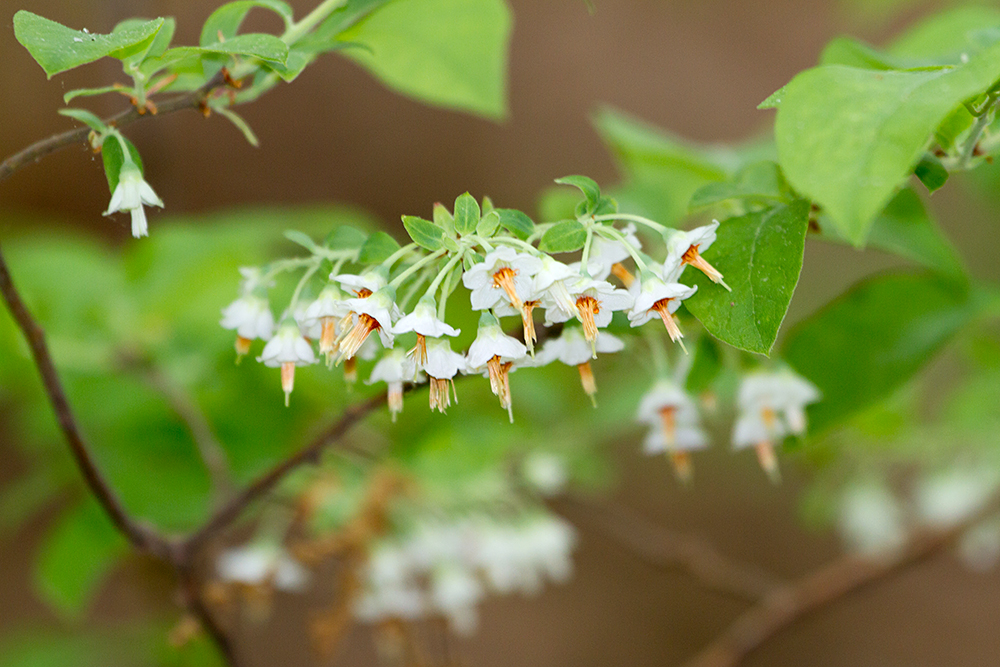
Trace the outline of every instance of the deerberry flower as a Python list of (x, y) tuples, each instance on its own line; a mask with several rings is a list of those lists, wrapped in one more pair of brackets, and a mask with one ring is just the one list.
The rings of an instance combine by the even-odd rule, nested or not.
[(269, 367), (280, 367), (282, 387), (285, 394), (285, 406), (289, 405), (289, 398), (294, 386), (294, 374), (296, 366), (311, 365), (316, 361), (312, 347), (301, 335), (298, 325), (291, 321), (287, 321), (281, 325), (276, 335), (265, 346), (258, 360)]
[(626, 290), (618, 289), (606, 281), (584, 278), (573, 285), (570, 291), (575, 297), (575, 305), (576, 315), (582, 324), (584, 336), (591, 345), (592, 357), (596, 359), (596, 341), (599, 328), (604, 328), (611, 322), (613, 311), (619, 311), (629, 309), (633, 304), (633, 298)]
[(638, 292), (631, 310), (628, 315), (632, 327), (639, 326), (656, 317), (660, 317), (672, 341), (677, 342), (684, 337), (673, 314), (677, 311), (682, 300), (689, 298), (697, 291), (697, 287), (690, 287), (677, 283), (665, 283), (652, 273), (646, 272), (641, 275), (638, 289), (634, 283), (632, 289)]
[(463, 273), (463, 283), (471, 292), (471, 302), (473, 310), (482, 310), (493, 308), (505, 298), (513, 307), (520, 310), (525, 300), (531, 298), (532, 278), (542, 268), (542, 260), (526, 253), (519, 253), (509, 246), (502, 246), (487, 254), (484, 260)]
[(368, 296), (345, 300), (345, 305), (352, 314), (353, 326), (342, 334), (338, 363), (343, 360), (353, 358), (361, 346), (372, 332), (377, 332), (384, 347), (391, 348), (393, 344), (392, 323), (400, 314), (395, 302), (395, 288), (386, 286)]
[(330, 285), (325, 287), (317, 298), (305, 308), (302, 314), (302, 324), (308, 327), (320, 326), (319, 345), (319, 352), (326, 356), (328, 366), (332, 361), (332, 357), (336, 349), (337, 324), (349, 315), (350, 309), (346, 304), (347, 296), (335, 285)]
[(699, 416), (694, 402), (682, 388), (672, 381), (664, 379), (657, 382), (642, 398), (636, 419), (653, 427), (647, 435), (644, 444), (644, 453), (651, 454), (662, 452), (669, 453), (676, 475), (683, 481), (688, 481), (692, 473), (691, 451), (706, 448), (708, 440), (706, 435), (699, 425)]
[(120, 211), (130, 211), (131, 217), (132, 236), (136, 238), (148, 236), (148, 227), (144, 209), (144, 205), (155, 206), (162, 208), (164, 204), (145, 180), (139, 167), (130, 159), (126, 159), (122, 165), (119, 174), (119, 181), (112, 194), (108, 209), (103, 215), (108, 215)]
[(388, 383), (387, 403), (394, 423), (397, 415), (403, 408), (403, 382), (418, 382), (416, 365), (413, 359), (401, 350), (389, 349), (375, 366), (366, 384), (372, 384), (378, 381), (382, 381)]
[[(421, 367), (428, 376), (429, 384), (429, 393), (430, 409), (445, 413), (447, 407), (451, 406), (451, 396), (454, 391), (454, 376), (459, 372), (465, 372), (467, 368), (466, 360), (464, 356), (453, 351), (450, 344), (446, 339), (435, 338), (428, 341), (426, 352), (426, 360)], [(457, 404), (457, 393), (455, 393), (455, 401)]]
[(509, 380), (508, 375), (513, 362), (525, 357), (527, 349), (520, 341), (503, 333), (497, 319), (487, 311), (480, 318), (477, 335), (468, 352), (468, 367), (471, 372), (481, 372), (485, 368), (489, 375), (492, 392), (499, 398), (501, 407), (507, 409), (511, 423), (513, 421)]
[(288, 591), (298, 591), (303, 589), (309, 578), (309, 573), (301, 565), (286, 554), (280, 547), (259, 544), (230, 549), (221, 554), (216, 562), (216, 569), (219, 576), (223, 581), (253, 586), (272, 585), (276, 588)]
[(714, 220), (711, 224), (688, 231), (675, 230), (667, 239), (667, 256), (664, 262), (663, 280), (668, 283), (677, 282), (686, 265), (690, 265), (702, 271), (712, 281), (731, 291), (729, 287), (723, 280), (722, 274), (704, 259), (701, 255), (716, 239), (716, 231), (720, 223)]
[(438, 318), (436, 314), (437, 305), (433, 297), (427, 296), (420, 299), (412, 312), (399, 319), (393, 327), (393, 333), (397, 335), (412, 332), (417, 333), (417, 344), (410, 353), (416, 355), (418, 363), (422, 365), (427, 363), (427, 350), (426, 337), (437, 338), (444, 336), (456, 336), (460, 334), (460, 330), (454, 328)]
[(331, 274), (330, 279), (340, 284), (342, 289), (353, 293), (358, 297), (366, 297), (386, 286), (388, 281), (388, 270), (380, 265), (367, 270), (358, 275), (354, 274)]
[(222, 312), (221, 326), (227, 329), (235, 329), (237, 334), (236, 344), (235, 344), (238, 360), (248, 352), (252, 341), (257, 338), (267, 340), (272, 337), (275, 324), (274, 317), (270, 310), (267, 299), (250, 294), (245, 294), (224, 308)]
[(609, 353), (618, 352), (624, 348), (624, 342), (612, 335), (604, 332), (599, 332), (593, 345), (587, 340), (581, 327), (577, 326), (566, 326), (560, 336), (547, 342), (535, 359), (538, 365), (544, 365), (553, 361), (559, 361), (564, 364), (578, 367), (583, 388), (596, 407), (595, 397), (597, 389), (590, 362), (595, 352)]
[(640, 250), (642, 245), (636, 234), (636, 226), (630, 223), (620, 231), (624, 234), (624, 242), (616, 240), (609, 240), (595, 234), (592, 242), (588, 265), (591, 276), (599, 280), (605, 280), (612, 272), (613, 266), (628, 259), (632, 256), (625, 244), (630, 244), (634, 252)]
[(458, 634), (467, 635), (475, 631), (478, 621), (476, 605), (484, 595), (483, 586), (470, 570), (456, 563), (442, 565), (433, 572), (431, 580), (431, 588), (429, 597), (431, 605), (447, 619), (451, 629)]

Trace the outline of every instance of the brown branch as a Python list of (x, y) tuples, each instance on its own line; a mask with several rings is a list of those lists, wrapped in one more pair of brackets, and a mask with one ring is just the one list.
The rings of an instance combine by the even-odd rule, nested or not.
[(902, 549), (880, 557), (845, 555), (789, 584), (775, 589), (734, 621), (718, 638), (685, 665), (685, 667), (733, 667), (770, 639), (798, 620), (854, 591), (878, 582), (895, 573), (934, 555), (950, 545), (971, 527), (1000, 509), (1000, 496), (996, 496), (971, 516), (950, 528), (934, 531), (923, 531), (913, 536)]
[(608, 504), (599, 505), (573, 497), (565, 497), (553, 503), (558, 509), (566, 505), (579, 507), (581, 518), (575, 522), (588, 524), (632, 554), (656, 568), (685, 571), (704, 587), (724, 594), (755, 601), (760, 599), (781, 585), (780, 581), (754, 565), (738, 561), (725, 556), (709, 543), (696, 537), (672, 531), (649, 521), (625, 506)]

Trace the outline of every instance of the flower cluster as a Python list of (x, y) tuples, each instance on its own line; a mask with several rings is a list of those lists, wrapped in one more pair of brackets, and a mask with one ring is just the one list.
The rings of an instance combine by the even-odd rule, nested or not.
[(477, 627), (477, 604), (489, 593), (502, 595), (515, 593), (534, 594), (540, 591), (545, 581), (564, 582), (572, 575), (571, 553), (577, 540), (571, 525), (551, 515), (538, 513), (512, 521), (502, 521), (485, 516), (471, 517), (455, 522), (426, 521), (418, 524), (407, 536), (381, 540), (374, 545), (362, 574), (363, 592), (354, 604), (354, 615), (361, 621), (374, 623), (392, 620), (408, 621), (430, 616), (444, 617), (454, 633), (469, 634)]

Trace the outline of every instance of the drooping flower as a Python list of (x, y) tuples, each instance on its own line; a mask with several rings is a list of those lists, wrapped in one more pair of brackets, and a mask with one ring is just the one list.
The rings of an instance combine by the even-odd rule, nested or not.
[(269, 307), (268, 299), (250, 294), (245, 294), (224, 308), (222, 312), (221, 326), (227, 329), (235, 329), (237, 334), (236, 344), (235, 344), (238, 360), (248, 353), (253, 340), (259, 338), (267, 341), (272, 337), (275, 324), (274, 317)]
[(512, 363), (527, 356), (527, 349), (520, 341), (503, 333), (498, 321), (492, 314), (487, 311), (480, 318), (477, 337), (470, 347), (467, 358), (469, 371), (476, 373), (486, 371), (489, 375), (492, 392), (499, 398), (501, 407), (507, 409), (511, 423), (513, 422), (510, 389), (508, 376)]
[(633, 304), (633, 298), (626, 290), (618, 289), (606, 281), (584, 279), (579, 283), (575, 287), (577, 316), (582, 324), (585, 338), (591, 344), (592, 356), (596, 358), (596, 341), (598, 334), (598, 329), (606, 327), (611, 322), (613, 311), (619, 311), (629, 309)]
[[(634, 304), (628, 315), (632, 327), (639, 326), (658, 316), (663, 322), (672, 342), (678, 342), (683, 336), (674, 314), (678, 309), (682, 301), (690, 297), (697, 291), (697, 287), (690, 287), (677, 283), (665, 283), (652, 273), (642, 273)], [(636, 289), (634, 284), (632, 290)]]
[(303, 566), (293, 559), (282, 549), (276, 546), (257, 544), (225, 550), (216, 560), (216, 571), (222, 581), (242, 584), (250, 586), (260, 586), (271, 585), (278, 589), (289, 591), (301, 591), (309, 581), (309, 573)]
[(416, 362), (402, 350), (389, 349), (374, 367), (367, 383), (369, 385), (379, 381), (386, 382), (388, 386), (387, 401), (392, 419), (395, 422), (397, 414), (403, 410), (403, 382), (418, 382)]
[[(427, 341), (427, 356), (422, 368), (429, 378), (429, 400), (431, 409), (444, 413), (451, 404), (451, 397), (454, 392), (454, 376), (460, 372), (466, 372), (467, 367), (466, 358), (462, 355), (453, 351), (450, 342), (442, 338), (435, 338)], [(457, 404), (457, 393), (455, 393), (455, 401)]]
[(851, 484), (845, 491), (840, 501), (838, 523), (840, 533), (850, 549), (865, 555), (882, 555), (894, 552), (904, 545), (907, 537), (903, 511), (897, 499), (881, 483), (864, 481)]
[(370, 334), (376, 331), (384, 347), (391, 348), (393, 344), (392, 324), (401, 315), (395, 303), (396, 292), (394, 288), (386, 286), (368, 296), (349, 299), (344, 302), (352, 315), (352, 327), (343, 333), (339, 345), (338, 363), (346, 359), (353, 358)]
[(473, 310), (483, 310), (492, 308), (505, 299), (517, 310), (521, 309), (525, 300), (531, 298), (532, 279), (542, 266), (542, 259), (525, 253), (519, 253), (509, 246), (502, 246), (487, 254), (484, 260), (463, 273), (463, 283), (471, 292), (471, 301)]
[(317, 298), (306, 306), (302, 315), (302, 324), (308, 327), (320, 326), (319, 345), (319, 352), (326, 356), (328, 366), (332, 361), (333, 354), (336, 350), (337, 324), (346, 318), (350, 312), (349, 308), (346, 303), (347, 295), (335, 285), (330, 284), (323, 289)]
[(440, 565), (432, 574), (429, 601), (432, 607), (446, 618), (450, 629), (457, 634), (468, 635), (475, 631), (478, 624), (477, 605), (484, 595), (482, 584), (468, 568), (456, 563)]
[(385, 287), (388, 281), (388, 270), (380, 265), (364, 271), (360, 274), (331, 274), (329, 279), (339, 284), (344, 291), (351, 292), (357, 297), (362, 298), (370, 295)]
[(632, 254), (624, 243), (630, 244), (634, 252), (639, 250), (643, 247), (636, 233), (636, 226), (630, 223), (620, 231), (624, 234), (624, 241), (606, 239), (598, 235), (593, 238), (588, 264), (588, 269), (592, 278), (600, 280), (606, 280), (613, 270), (613, 266), (630, 258)]
[(543, 496), (554, 496), (562, 492), (566, 487), (569, 477), (564, 459), (553, 453), (536, 450), (528, 455), (522, 463), (522, 474), (526, 483), (533, 489)]
[(680, 276), (686, 266), (690, 265), (702, 271), (712, 281), (731, 291), (728, 285), (724, 282), (722, 274), (704, 259), (701, 255), (716, 239), (716, 231), (720, 223), (714, 220), (711, 224), (688, 231), (675, 230), (667, 239), (667, 256), (664, 262), (663, 280), (668, 283), (678, 282)]
[(288, 406), (290, 394), (293, 390), (295, 367), (314, 364), (316, 360), (312, 347), (302, 336), (298, 326), (294, 321), (287, 320), (281, 326), (276, 334), (267, 344), (258, 360), (269, 367), (280, 367), (282, 387), (285, 394), (285, 405)]
[(145, 180), (139, 167), (130, 159), (126, 159), (122, 165), (119, 174), (119, 181), (112, 194), (108, 209), (103, 215), (108, 215), (121, 211), (128, 211), (131, 215), (132, 236), (136, 238), (148, 236), (148, 229), (144, 206), (156, 206), (161, 208), (165, 205)]
[(437, 305), (433, 297), (426, 296), (420, 299), (412, 312), (399, 319), (393, 327), (393, 333), (397, 335), (412, 332), (417, 333), (417, 343), (411, 354), (415, 355), (418, 363), (422, 365), (427, 363), (427, 337), (434, 338), (439, 338), (443, 336), (456, 336), (460, 334), (460, 330), (452, 327), (437, 317)]
[(566, 326), (559, 337), (548, 341), (536, 357), (537, 365), (544, 365), (556, 361), (578, 368), (583, 388), (596, 407), (596, 384), (590, 362), (595, 352), (608, 353), (618, 352), (624, 348), (624, 342), (612, 335), (605, 332), (599, 332), (593, 345), (587, 340), (581, 327), (577, 326)]
[(669, 454), (677, 476), (683, 481), (690, 480), (693, 470), (690, 452), (705, 448), (709, 440), (700, 425), (699, 415), (694, 402), (682, 388), (671, 380), (664, 379), (659, 381), (643, 396), (637, 414), (637, 420), (648, 424), (652, 427), (644, 442), (644, 451), (648, 454), (664, 452)]

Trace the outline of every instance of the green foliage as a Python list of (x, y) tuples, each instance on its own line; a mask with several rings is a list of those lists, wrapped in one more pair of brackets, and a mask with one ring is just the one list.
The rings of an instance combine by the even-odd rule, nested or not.
[(431, 251), (436, 251), (442, 247), (442, 240), (445, 233), (443, 229), (431, 222), (427, 221), (415, 216), (403, 215), (402, 220), (405, 228), (411, 239), (420, 246)]
[(460, 235), (465, 235), (474, 233), (478, 226), (481, 214), (479, 203), (467, 192), (458, 197), (455, 202), (454, 211), (454, 222), (456, 230)]
[(216, 44), (222, 39), (229, 40), (237, 35), (239, 29), (250, 10), (256, 7), (267, 9), (277, 14), (283, 20), (286, 30), (291, 27), (293, 14), (291, 7), (287, 3), (277, 0), (239, 0), (223, 5), (214, 11), (204, 23), (199, 41), (199, 45), (204, 47)]
[(400, 249), (400, 245), (390, 236), (384, 232), (374, 232), (362, 246), (359, 255), (359, 262), (364, 263), (379, 263), (383, 261)]
[(499, 217), (499, 222), (502, 227), (522, 240), (529, 238), (535, 232), (535, 226), (531, 218), (521, 211), (513, 209), (495, 209)]
[(539, 249), (545, 252), (554, 253), (561, 253), (572, 252), (583, 248), (587, 237), (587, 232), (583, 225), (577, 220), (563, 220), (550, 227), (541, 238)]
[(340, 35), (340, 39), (363, 44), (366, 48), (344, 52), (392, 87), (418, 99), (442, 106), (470, 111), (491, 118), (503, 118), (507, 115), (505, 65), (511, 27), (509, 11), (503, 0), (396, 0), (380, 7)]
[(705, 259), (719, 270), (732, 289), (731, 293), (720, 289), (699, 273), (692, 278), (693, 268), (684, 277), (698, 286), (698, 292), (683, 303), (712, 335), (737, 348), (760, 354), (768, 354), (773, 346), (799, 277), (802, 264), (809, 207), (808, 202), (799, 200), (791, 204), (778, 206), (725, 221), (718, 231), (718, 239), (704, 254)]
[(149, 47), (165, 21), (161, 18), (146, 22), (140, 26), (121, 29), (105, 35), (73, 30), (60, 24), (22, 9), (14, 15), (15, 36), (39, 64), (50, 78), (57, 74), (108, 56), (123, 60)]
[(788, 203), (795, 198), (778, 165), (770, 161), (762, 161), (746, 165), (734, 174), (730, 181), (707, 183), (692, 194), (689, 204), (689, 210), (695, 211), (732, 200), (738, 200), (752, 205), (767, 206), (777, 203)]

